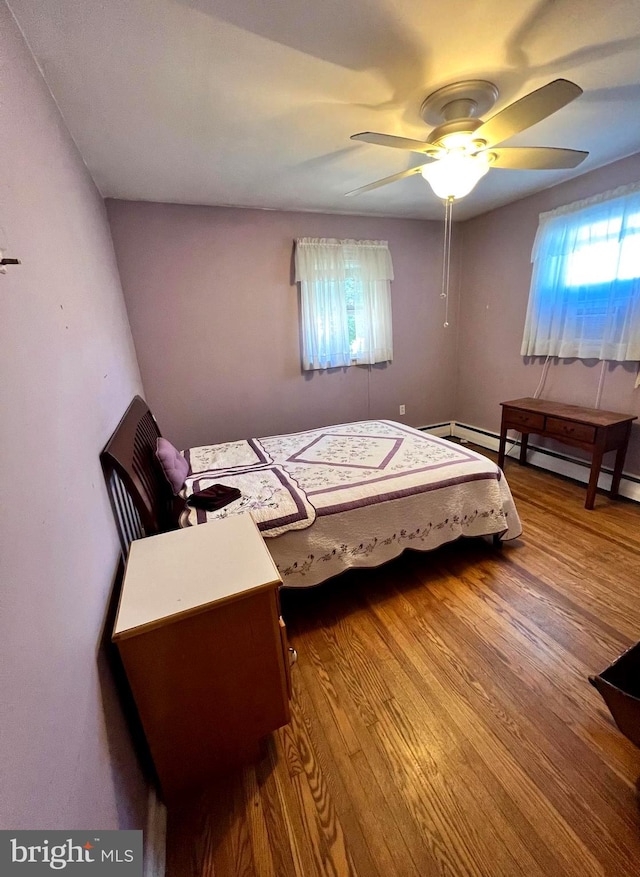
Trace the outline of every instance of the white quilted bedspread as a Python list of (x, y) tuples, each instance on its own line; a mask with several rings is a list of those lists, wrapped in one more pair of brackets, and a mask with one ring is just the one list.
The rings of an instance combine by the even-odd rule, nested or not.
[(214, 513), (187, 510), (181, 523), (185, 526), (250, 511), (265, 537), (276, 537), (268, 544), (286, 585), (312, 585), (351, 566), (375, 566), (411, 547), (426, 550), (461, 536), (498, 534), (504, 539), (517, 537), (522, 529), (505, 477), (493, 462), (467, 448), (392, 421), (368, 421), (344, 424), (300, 433), (194, 448), (184, 453), (192, 468), (186, 484), (186, 495), (216, 483), (239, 487), (243, 497)]

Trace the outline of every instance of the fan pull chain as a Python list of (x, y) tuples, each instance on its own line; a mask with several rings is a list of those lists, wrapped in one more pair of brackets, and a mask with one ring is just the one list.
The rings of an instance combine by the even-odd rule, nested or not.
[(440, 297), (445, 300), (445, 315), (444, 328), (449, 328), (449, 323), (448, 319), (449, 301), (450, 269), (451, 251), (452, 215), (453, 198), (449, 197), (445, 201), (444, 239), (443, 250), (443, 263), (442, 286)]

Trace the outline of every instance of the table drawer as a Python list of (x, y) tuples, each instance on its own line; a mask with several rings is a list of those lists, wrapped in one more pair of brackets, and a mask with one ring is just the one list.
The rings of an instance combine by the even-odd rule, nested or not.
[(588, 443), (594, 443), (596, 431), (595, 427), (566, 420), (548, 417), (546, 423), (546, 433), (551, 436), (553, 435), (562, 438), (574, 439)]
[(503, 422), (513, 428), (524, 427), (535, 431), (544, 429), (545, 421), (544, 415), (533, 412), (529, 412), (513, 408), (505, 408), (503, 411)]

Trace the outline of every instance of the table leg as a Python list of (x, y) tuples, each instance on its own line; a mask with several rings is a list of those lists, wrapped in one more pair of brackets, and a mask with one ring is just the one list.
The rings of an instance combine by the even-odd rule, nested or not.
[(601, 468), (603, 456), (603, 447), (598, 445), (594, 447), (590, 475), (587, 491), (587, 495), (585, 504), (585, 508), (591, 510), (594, 508), (595, 498), (598, 480)]
[(616, 453), (615, 462), (610, 493), (611, 497), (614, 498), (618, 495), (626, 451), (626, 447), (620, 447)]
[(529, 433), (521, 433), (521, 446), (520, 450), (519, 461), (522, 466), (526, 464), (527, 451), (528, 447)]
[(624, 440), (618, 449), (616, 453), (614, 468), (611, 487), (611, 498), (618, 496), (621, 477), (629, 439), (631, 431), (631, 422), (629, 422)]

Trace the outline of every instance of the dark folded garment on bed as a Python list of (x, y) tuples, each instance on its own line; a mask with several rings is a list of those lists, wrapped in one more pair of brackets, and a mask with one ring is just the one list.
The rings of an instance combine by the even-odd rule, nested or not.
[(205, 489), (192, 494), (186, 499), (189, 506), (207, 511), (214, 511), (219, 509), (240, 498), (241, 494), (240, 490), (220, 484), (215, 484)]

